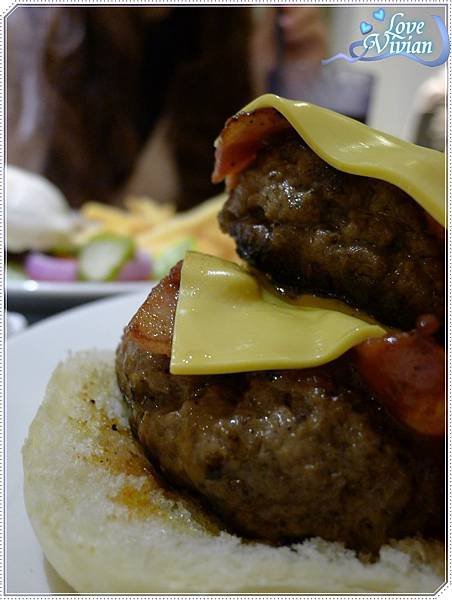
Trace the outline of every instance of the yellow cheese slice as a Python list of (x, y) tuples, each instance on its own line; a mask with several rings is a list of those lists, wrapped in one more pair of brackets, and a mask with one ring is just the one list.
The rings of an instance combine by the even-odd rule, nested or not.
[(348, 308), (348, 314), (328, 308), (326, 303), (304, 297), (300, 303), (290, 303), (265, 288), (251, 275), (234, 263), (215, 257), (194, 252), (188, 252), (182, 267), (180, 288), (175, 320), (170, 368), (171, 373), (187, 375), (233, 373), (257, 370), (306, 368), (325, 364), (337, 358), (352, 347), (369, 338), (383, 336), (385, 332), (384, 328), (354, 316)]
[(371, 128), (355, 120), (326, 109), (305, 102), (289, 100), (270, 94), (265, 94), (244, 107), (241, 112), (250, 112), (263, 108), (273, 107), (285, 117), (313, 151), (325, 161), (337, 169), (348, 173), (376, 178), (389, 182), (403, 190), (430, 214), (438, 222), (446, 228), (446, 159), (444, 153), (418, 146)]

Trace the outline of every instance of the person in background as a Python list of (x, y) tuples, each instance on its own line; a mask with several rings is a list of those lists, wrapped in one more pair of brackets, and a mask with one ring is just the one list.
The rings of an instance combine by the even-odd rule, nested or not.
[(320, 8), (291, 6), (286, 8), (203, 7), (17, 7), (7, 19), (8, 59), (7, 101), (8, 113), (7, 161), (45, 175), (60, 188), (74, 208), (89, 200), (117, 203), (127, 194), (145, 194), (163, 202), (174, 202), (179, 210), (189, 208), (219, 191), (210, 182), (213, 160), (213, 142), (227, 118), (254, 97), (267, 89), (268, 74), (275, 66), (275, 32), (278, 27), (283, 44), (282, 60), (304, 59), (318, 63), (326, 51), (326, 29)]

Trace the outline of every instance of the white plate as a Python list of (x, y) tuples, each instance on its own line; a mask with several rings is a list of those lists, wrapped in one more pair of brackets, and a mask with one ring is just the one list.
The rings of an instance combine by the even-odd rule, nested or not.
[(120, 294), (137, 293), (147, 290), (154, 284), (150, 281), (134, 282), (40, 282), (32, 280), (9, 280), (7, 284), (8, 309), (20, 312), (52, 312), (56, 312), (91, 301)]
[(6, 593), (42, 593), (71, 592), (70, 588), (63, 582), (45, 559), (28, 520), (24, 506), (22, 483), (23, 477), (21, 451), (30, 424), (43, 398), (46, 385), (55, 366), (72, 351), (95, 348), (104, 349), (114, 349), (118, 344), (123, 328), (144, 300), (149, 290), (149, 283), (144, 293), (98, 301), (87, 306), (76, 308), (41, 322), (18, 334), (8, 341), (6, 366), (7, 384), (6, 424), (7, 428), (7, 459), (6, 463), (7, 501), (6, 557), (7, 568)]

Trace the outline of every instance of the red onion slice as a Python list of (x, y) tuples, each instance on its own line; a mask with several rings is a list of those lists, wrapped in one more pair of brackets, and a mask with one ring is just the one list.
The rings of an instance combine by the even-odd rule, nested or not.
[(125, 264), (119, 273), (118, 278), (119, 281), (140, 281), (149, 279), (151, 273), (152, 263), (149, 255), (141, 250), (137, 250), (134, 258)]
[(70, 258), (56, 258), (37, 252), (31, 252), (25, 259), (24, 267), (27, 275), (32, 279), (39, 281), (72, 282), (77, 279), (77, 260)]

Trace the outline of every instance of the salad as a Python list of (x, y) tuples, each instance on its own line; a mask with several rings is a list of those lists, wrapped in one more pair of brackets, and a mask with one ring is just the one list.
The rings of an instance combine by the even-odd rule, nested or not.
[(15, 279), (57, 282), (91, 282), (160, 280), (188, 250), (197, 250), (232, 260), (236, 259), (233, 242), (219, 230), (217, 215), (225, 199), (223, 194), (212, 199), (185, 213), (175, 214), (174, 207), (161, 205), (147, 198), (127, 198), (122, 209), (94, 202), (86, 203), (80, 211), (72, 211), (60, 191), (44, 178), (8, 165), (7, 170), (7, 243), (8, 257), (7, 276), (9, 280)]

